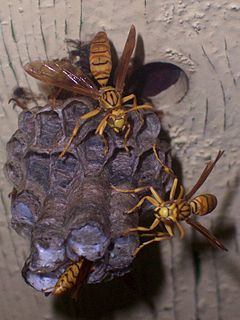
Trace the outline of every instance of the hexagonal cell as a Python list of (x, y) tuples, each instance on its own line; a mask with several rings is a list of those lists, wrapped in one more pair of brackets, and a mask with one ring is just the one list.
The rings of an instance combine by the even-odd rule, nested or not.
[(47, 148), (51, 150), (51, 149), (55, 147), (62, 138), (63, 134), (62, 126), (62, 122), (57, 113), (53, 111), (47, 111), (39, 113), (36, 116), (37, 138), (35, 144), (41, 147)]
[(79, 181), (79, 185), (83, 177), (83, 171), (81, 162), (73, 155), (69, 153), (65, 155), (64, 159), (59, 159), (59, 153), (56, 154), (51, 156), (51, 185), (53, 190), (57, 190), (61, 189), (63, 191), (68, 189), (72, 183), (74, 179), (78, 179)]
[(116, 150), (113, 156), (110, 160), (106, 169), (108, 170), (109, 178), (112, 184), (117, 185), (119, 185), (123, 183), (126, 184), (131, 184), (132, 182), (133, 176), (137, 166), (139, 159), (134, 152), (130, 152), (128, 153), (124, 150)]
[(8, 142), (6, 147), (8, 155), (8, 158), (10, 158), (14, 161), (21, 161), (27, 149), (28, 145), (28, 144), (26, 140), (26, 135), (22, 132), (19, 130), (18, 129)]
[(25, 136), (26, 142), (27, 140), (29, 144), (34, 140), (35, 134), (35, 114), (38, 110), (38, 108), (34, 108), (30, 111), (24, 111), (21, 113), (20, 114), (18, 120), (18, 125), (19, 129)]
[(66, 136), (70, 136), (79, 118), (93, 109), (94, 107), (93, 101), (89, 99), (85, 98), (79, 99), (70, 99), (66, 101), (63, 107), (62, 113), (63, 115), (63, 124), (64, 122)]
[(28, 190), (24, 190), (18, 194), (16, 192), (11, 195), (12, 200), (11, 209), (12, 215), (11, 224), (15, 231), (21, 235), (25, 236), (30, 237), (33, 227), (37, 220), (39, 216), (40, 212), (41, 204), (38, 197)]
[(45, 154), (38, 154), (31, 152), (29, 152), (26, 157), (26, 179), (42, 187), (46, 192), (49, 190), (50, 184), (50, 159), (49, 155)]

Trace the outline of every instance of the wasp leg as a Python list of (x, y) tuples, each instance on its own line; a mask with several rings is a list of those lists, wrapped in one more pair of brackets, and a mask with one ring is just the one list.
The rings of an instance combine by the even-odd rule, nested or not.
[(130, 133), (131, 127), (129, 123), (127, 124), (127, 128), (124, 138), (124, 147), (127, 152), (129, 152), (129, 150), (127, 146), (127, 141)]
[(8, 102), (9, 105), (12, 101), (13, 102), (19, 107), (23, 110), (25, 111), (29, 110), (27, 106), (23, 103), (18, 100), (19, 99), (11, 98)]
[[(174, 180), (171, 188), (169, 200), (174, 200), (175, 198), (176, 193), (178, 184), (179, 181), (177, 176), (175, 174), (171, 168), (170, 168), (159, 158), (156, 147), (156, 144), (154, 144), (153, 147), (153, 151), (157, 160), (158, 160), (163, 168), (164, 171), (168, 174), (174, 178)], [(184, 190), (183, 186), (180, 185), (180, 191), (178, 196), (177, 199), (182, 199), (182, 198), (184, 195)]]
[(131, 232), (137, 232), (135, 231), (145, 232), (152, 231), (158, 226), (161, 221), (157, 218), (156, 218), (153, 222), (151, 226), (147, 228), (148, 227), (142, 227), (140, 226), (135, 228), (131, 228), (125, 231), (124, 234), (125, 235)]
[[(182, 226), (177, 219), (173, 217), (169, 217), (169, 219), (171, 219), (176, 225), (180, 233), (180, 239), (184, 239), (183, 238), (185, 234), (184, 228)], [(168, 227), (170, 227), (172, 231), (172, 229), (169, 225)], [(167, 226), (166, 224), (165, 227)]]
[(128, 96), (127, 96), (122, 99), (122, 102), (123, 104), (131, 100), (133, 100), (133, 107), (127, 110), (126, 110), (125, 114), (126, 113), (133, 111), (137, 111), (137, 115), (138, 115), (141, 123), (141, 127), (143, 126), (144, 122), (143, 116), (138, 112), (139, 109), (153, 109), (153, 106), (149, 104), (139, 105), (138, 107), (137, 102), (136, 95), (132, 94)]
[(171, 201), (175, 199), (175, 195), (177, 190), (178, 180), (178, 178), (175, 178), (172, 185), (170, 192), (169, 200)]
[(164, 201), (159, 195), (156, 190), (152, 187), (150, 187), (150, 190), (155, 199), (159, 202), (157, 203), (161, 203), (160, 204), (164, 202)]
[(156, 158), (160, 163), (166, 173), (170, 175), (174, 178), (176, 178), (176, 176), (172, 169), (167, 166), (159, 157), (157, 151), (157, 147), (155, 143), (153, 146), (153, 151)]
[[(175, 199), (177, 188), (179, 181), (177, 177), (176, 177), (173, 182), (170, 192), (169, 200), (172, 201), (170, 200), (175, 200)], [(181, 184), (180, 186), (180, 190), (178, 195), (176, 199), (177, 200), (183, 199), (184, 197), (185, 191), (183, 186)]]
[(133, 189), (123, 189), (116, 187), (112, 185), (112, 188), (117, 191), (119, 192), (126, 193), (136, 193), (146, 190), (150, 190), (155, 199), (160, 203), (163, 203), (164, 201), (159, 195), (155, 189), (153, 187), (149, 186), (141, 187)]
[(122, 102), (122, 104), (124, 104), (129, 101), (132, 100), (133, 100), (133, 104), (132, 102), (133, 107), (127, 110), (126, 112), (129, 112), (134, 111), (138, 109), (153, 109), (154, 107), (152, 105), (148, 104), (141, 105), (137, 105), (137, 100), (135, 95), (134, 94), (130, 94), (130, 95), (123, 97)]
[(59, 158), (63, 158), (63, 157), (69, 148), (73, 140), (76, 136), (81, 125), (81, 120), (86, 120), (97, 115), (101, 110), (100, 108), (97, 108), (85, 114), (78, 119), (77, 123), (74, 128), (72, 132), (71, 136), (68, 142), (64, 148), (64, 149), (60, 155)]
[(149, 196), (145, 196), (131, 209), (127, 211), (128, 214), (133, 212), (142, 205), (145, 200), (147, 200), (151, 203), (157, 208), (160, 206), (158, 205), (164, 202), (164, 201), (158, 194), (156, 190), (152, 187), (147, 186), (145, 187), (141, 187), (134, 189), (123, 189), (112, 186), (115, 191), (126, 193), (136, 193), (145, 190), (150, 190), (153, 196), (154, 197)]
[(133, 94), (131, 94), (122, 98), (122, 104), (124, 104), (129, 101), (132, 100), (133, 100), (133, 104), (134, 106), (137, 105), (136, 96)]
[(124, 189), (116, 187), (112, 185), (112, 188), (117, 191), (123, 193), (136, 193), (146, 190), (150, 189), (150, 186), (136, 188), (134, 189)]
[[(141, 128), (144, 124), (144, 120), (142, 114), (138, 111), (140, 110), (136, 110), (137, 112), (137, 114), (139, 118), (141, 124)], [(134, 94), (133, 101), (133, 107), (136, 107), (137, 105), (137, 100), (135, 95)]]
[(155, 237), (158, 236), (156, 237), (162, 236), (166, 236), (170, 237), (168, 233), (164, 232), (159, 232), (155, 233), (152, 233), (140, 234), (140, 237)]
[[(139, 118), (141, 124), (141, 128), (144, 124), (144, 119), (142, 115), (139, 111), (140, 110), (136, 110), (137, 112), (137, 114)], [(137, 105), (137, 100), (135, 95), (133, 101), (133, 106), (136, 107)]]
[(180, 187), (180, 191), (178, 196), (176, 200), (178, 200), (183, 199), (185, 192), (184, 188), (181, 184)]
[(110, 113), (106, 114), (102, 120), (100, 122), (95, 132), (97, 134), (102, 135), (106, 127), (108, 118), (109, 118), (109, 114)]
[(103, 134), (105, 133), (102, 133), (101, 137), (102, 137), (104, 144), (104, 155), (106, 156), (108, 153), (109, 149), (109, 145), (107, 137)]
[(104, 117), (99, 124), (95, 132), (96, 134), (100, 135), (103, 139), (105, 147), (104, 148), (104, 152), (105, 156), (106, 156), (109, 150), (109, 146), (108, 139), (104, 135), (104, 131), (107, 125), (107, 121), (109, 116), (109, 114), (105, 115)]
[(144, 123), (144, 119), (142, 115), (139, 111), (140, 110), (137, 110), (137, 114), (139, 118), (139, 120), (141, 124), (141, 129), (143, 127)]
[(49, 103), (50, 105), (52, 110), (54, 110), (56, 107), (57, 98), (62, 91), (64, 89), (60, 88), (56, 88), (58, 89), (53, 91), (56, 91), (49, 95), (51, 96), (48, 97)]
[(165, 228), (166, 228), (167, 232), (171, 238), (172, 236), (173, 238), (174, 234), (173, 227), (168, 224), (164, 222), (163, 223)]
[(131, 108), (126, 110), (125, 113), (130, 113), (128, 112), (136, 111), (140, 109), (153, 109), (154, 107), (152, 105), (148, 104), (143, 104), (145, 105), (140, 105), (132, 107)]
[(143, 116), (140, 114), (139, 109), (153, 109), (153, 106), (149, 104), (150, 105), (146, 104), (143, 104), (145, 105), (137, 105), (125, 111), (125, 113), (128, 113), (133, 111), (137, 111), (137, 116), (138, 114), (141, 123), (141, 127), (143, 126), (144, 122)]
[(138, 247), (134, 252), (134, 253), (131, 255), (135, 257), (139, 252), (142, 248), (154, 242), (159, 242), (163, 240), (168, 240), (172, 238), (168, 235), (164, 236), (159, 236), (159, 237), (157, 236), (153, 239), (145, 242)]
[(178, 230), (179, 228), (180, 235), (180, 239), (184, 239), (183, 238), (185, 234), (184, 228), (182, 226), (177, 220), (176, 223)]
[(140, 208), (145, 200), (147, 200), (156, 207), (160, 206), (159, 205), (159, 202), (157, 200), (150, 196), (144, 196), (134, 207), (126, 212), (128, 214), (129, 214), (133, 213), (136, 209)]

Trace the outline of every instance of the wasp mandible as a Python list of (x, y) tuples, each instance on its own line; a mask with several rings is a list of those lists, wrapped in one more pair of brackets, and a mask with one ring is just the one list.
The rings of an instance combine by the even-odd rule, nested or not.
[[(153, 187), (149, 186), (145, 187), (140, 187), (132, 190), (113, 187), (117, 192), (135, 193), (148, 190), (150, 191), (151, 195), (146, 195), (132, 208), (125, 213), (130, 214), (142, 206), (145, 200), (152, 204), (155, 218), (150, 227), (143, 227), (139, 226), (135, 228), (128, 229), (125, 233), (134, 232), (136, 231), (145, 232), (142, 236), (151, 237), (155, 238), (145, 242), (137, 248), (133, 254), (134, 256), (144, 247), (154, 242), (159, 242), (163, 240), (171, 239), (174, 235), (174, 226), (175, 224), (180, 233), (180, 238), (184, 238), (184, 230), (181, 222), (185, 221), (187, 223), (206, 237), (213, 246), (227, 251), (223, 244), (217, 240), (215, 236), (208, 231), (205, 227), (191, 218), (189, 217), (192, 215), (197, 215), (202, 216), (208, 214), (214, 210), (217, 204), (217, 198), (212, 194), (205, 194), (192, 198), (197, 191), (203, 184), (222, 155), (223, 155), (224, 151), (219, 151), (215, 160), (208, 163), (204, 169), (198, 180), (191, 190), (186, 195), (183, 185), (179, 183), (179, 179), (175, 174), (158, 156), (156, 145), (154, 145), (153, 150), (156, 158), (160, 163), (166, 173), (173, 177), (173, 181), (168, 200), (164, 200)], [(159, 232), (155, 230), (161, 223), (164, 227), (166, 232)], [(179, 190), (177, 195), (178, 188)]]
[(97, 115), (102, 111), (103, 117), (96, 129), (96, 133), (103, 137), (104, 131), (107, 125), (111, 127), (116, 133), (121, 133), (125, 132), (124, 137), (124, 146), (127, 151), (127, 140), (130, 133), (131, 127), (126, 115), (130, 112), (142, 109), (151, 109), (154, 107), (149, 104), (137, 105), (137, 100), (134, 94), (123, 96), (123, 90), (131, 56), (135, 46), (136, 38), (136, 33), (135, 26), (132, 25), (129, 32), (122, 55), (120, 59), (115, 78), (114, 86), (107, 86), (112, 67), (112, 61), (109, 42), (108, 38), (105, 32), (98, 32), (91, 43), (89, 59), (91, 72), (97, 82), (100, 88), (79, 68), (73, 65), (69, 62), (65, 60), (47, 61), (34, 61), (24, 66), (25, 71), (35, 78), (47, 84), (67, 90), (78, 94), (87, 96), (98, 101), (98, 106), (93, 110), (85, 114), (79, 118), (75, 126), (68, 142), (60, 155), (62, 158), (67, 151), (81, 126), (83, 120), (89, 119)]

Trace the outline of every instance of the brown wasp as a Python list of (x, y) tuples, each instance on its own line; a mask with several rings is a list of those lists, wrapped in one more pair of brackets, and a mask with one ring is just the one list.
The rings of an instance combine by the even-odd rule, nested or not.
[(25, 111), (29, 110), (29, 107), (30, 103), (34, 102), (36, 104), (38, 99), (42, 99), (44, 97), (41, 94), (37, 95), (32, 92), (29, 89), (22, 87), (17, 86), (13, 91), (13, 95), (12, 98), (9, 99), (8, 104), (13, 103), (13, 107), (17, 106), (23, 110)]
[(52, 294), (55, 295), (61, 295), (68, 291), (76, 286), (76, 289), (74, 293), (74, 298), (77, 298), (79, 291), (86, 282), (89, 274), (91, 271), (92, 266), (92, 262), (88, 261), (84, 258), (80, 258), (79, 262), (74, 263), (67, 267), (66, 271), (61, 275), (53, 289)]
[[(223, 250), (227, 250), (222, 243), (217, 240), (215, 236), (208, 231), (204, 226), (190, 218), (191, 215), (198, 215), (202, 216), (208, 214), (214, 210), (217, 204), (217, 198), (212, 194), (206, 194), (200, 195), (192, 199), (193, 196), (203, 184), (222, 155), (224, 151), (220, 151), (214, 161), (210, 161), (206, 166), (198, 180), (191, 190), (186, 195), (183, 185), (179, 183), (179, 179), (169, 167), (167, 167), (159, 157), (157, 152), (156, 145), (154, 145), (153, 150), (156, 158), (161, 164), (165, 172), (174, 178), (170, 192), (169, 199), (166, 201), (161, 197), (153, 187), (140, 187), (132, 190), (113, 187), (116, 191), (123, 192), (137, 193), (149, 189), (152, 195), (147, 195), (141, 198), (139, 202), (134, 207), (127, 211), (128, 215), (132, 213), (137, 209), (141, 207), (145, 200), (151, 203), (154, 207), (154, 214), (155, 218), (150, 227), (141, 227), (141, 226), (127, 230), (126, 233), (138, 231), (147, 233), (141, 235), (143, 236), (155, 238), (145, 242), (137, 248), (133, 254), (134, 256), (145, 246), (154, 242), (159, 242), (163, 240), (171, 239), (174, 235), (174, 226), (175, 224), (180, 233), (180, 238), (183, 238), (184, 234), (184, 230), (180, 221), (184, 221), (205, 236), (212, 245)], [(155, 230), (162, 223), (167, 232), (159, 232)], [(180, 192), (177, 193), (178, 187)]]
[[(127, 140), (130, 133), (131, 127), (126, 115), (130, 112), (142, 109), (153, 109), (152, 105), (149, 104), (137, 105), (136, 95), (132, 94), (123, 97), (123, 91), (126, 77), (131, 56), (135, 46), (136, 39), (136, 33), (135, 28), (132, 24), (117, 70), (114, 86), (107, 86), (112, 67), (112, 62), (109, 41), (105, 32), (98, 32), (90, 44), (90, 52), (89, 59), (91, 72), (100, 87), (99, 89), (91, 79), (79, 68), (73, 65), (69, 62), (65, 60), (53, 61), (34, 61), (24, 66), (25, 71), (35, 78), (48, 84), (63, 89), (82, 95), (84, 95), (98, 101), (98, 106), (93, 110), (80, 117), (77, 122), (70, 138), (64, 149), (60, 155), (60, 158), (64, 156), (78, 132), (81, 125), (81, 121), (86, 120), (95, 116), (103, 111), (103, 117), (96, 129), (96, 133), (103, 137), (104, 131), (107, 125), (111, 127), (116, 133), (121, 133), (125, 132), (124, 139), (124, 146), (127, 150)], [(132, 102), (129, 107), (130, 100)]]

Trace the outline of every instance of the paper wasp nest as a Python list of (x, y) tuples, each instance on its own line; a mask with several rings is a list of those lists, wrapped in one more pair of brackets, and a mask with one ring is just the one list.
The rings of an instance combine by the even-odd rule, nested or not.
[(23, 269), (23, 275), (26, 281), (36, 289), (47, 292), (54, 286), (68, 264), (82, 257), (94, 262), (94, 270), (90, 275), (88, 282), (95, 283), (121, 275), (129, 271), (133, 259), (131, 255), (137, 247), (139, 242), (137, 234), (122, 235), (125, 230), (138, 225), (138, 214), (127, 215), (124, 212), (137, 203), (137, 194), (117, 193), (111, 186), (134, 188), (138, 186), (153, 185), (160, 193), (164, 193), (164, 187), (166, 176), (162, 171), (159, 162), (155, 159), (152, 149), (153, 143), (157, 142), (160, 156), (164, 160), (167, 146), (158, 139), (161, 127), (160, 121), (156, 114), (149, 110), (139, 110), (144, 119), (144, 124), (137, 112), (130, 112), (129, 117), (132, 127), (132, 132), (128, 141), (129, 153), (123, 148), (123, 137), (116, 134), (109, 127), (105, 130), (109, 145), (109, 152), (104, 155), (104, 143), (100, 136), (95, 134), (95, 130), (101, 118), (101, 114), (84, 123), (79, 131), (77, 136), (63, 159), (59, 159), (59, 155), (62, 150), (74, 127), (78, 118), (95, 107), (91, 99), (81, 98), (71, 98), (59, 103), (53, 111), (51, 106), (36, 107), (19, 115), (18, 129), (7, 144), (7, 161), (5, 169), (7, 175), (14, 185), (11, 197), (12, 221), (12, 227), (20, 234), (29, 238), (31, 242), (31, 251)]

